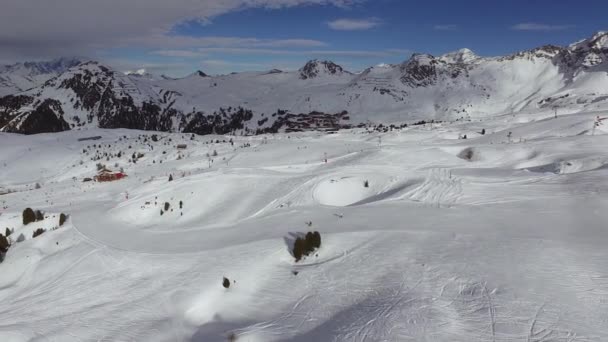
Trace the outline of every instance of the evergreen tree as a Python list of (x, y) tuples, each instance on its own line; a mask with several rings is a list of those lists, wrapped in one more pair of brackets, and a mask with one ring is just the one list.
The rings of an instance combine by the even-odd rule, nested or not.
[(30, 208), (26, 208), (23, 212), (22, 216), (23, 220), (23, 224), (26, 225), (28, 224), (36, 221), (36, 215), (34, 211)]

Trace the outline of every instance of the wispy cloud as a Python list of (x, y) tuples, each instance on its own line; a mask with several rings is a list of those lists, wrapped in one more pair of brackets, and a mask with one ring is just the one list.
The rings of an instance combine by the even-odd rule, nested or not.
[(459, 26), (454, 24), (438, 24), (433, 27), (434, 30), (443, 31), (454, 31), (459, 29)]
[(337, 56), (357, 58), (388, 57), (409, 54), (410, 50), (398, 49), (372, 50), (323, 50), (281, 49), (269, 49), (247, 48), (221, 47), (211, 47), (209, 48), (203, 48), (196, 50), (199, 52), (207, 55), (216, 54), (225, 55), (223, 54), (240, 55), (265, 55), (270, 56), (277, 55), (300, 56), (328, 56), (326, 57)]
[(334, 30), (347, 31), (368, 30), (378, 26), (381, 24), (381, 20), (377, 18), (355, 19), (351, 19), (345, 18), (343, 19), (338, 19), (327, 23), (330, 28)]
[(237, 37), (209, 36), (197, 37), (178, 35), (155, 34), (144, 37), (125, 38), (121, 41), (120, 46), (131, 46), (136, 45), (144, 47), (160, 48), (160, 50), (180, 50), (185, 48), (212, 47), (236, 47), (259, 48), (317, 48), (329, 45), (322, 41), (310, 39), (262, 39), (250, 37)]
[(565, 25), (561, 24), (557, 25), (548, 24), (534, 23), (520, 23), (511, 27), (512, 30), (521, 31), (542, 31), (546, 32), (553, 31), (560, 31), (570, 29), (576, 27), (573, 25)]
[(205, 60), (201, 61), (201, 65), (208, 67), (216, 68), (221, 67), (243, 68), (254, 69), (267, 68), (269, 64), (263, 63), (255, 63), (237, 62), (233, 62), (224, 60), (214, 59), (216, 60), (209, 59), (211, 60)]
[(155, 50), (157, 51), (152, 51), (151, 54), (167, 57), (188, 58), (194, 58), (205, 57), (206, 55), (207, 54), (201, 52), (188, 50)]

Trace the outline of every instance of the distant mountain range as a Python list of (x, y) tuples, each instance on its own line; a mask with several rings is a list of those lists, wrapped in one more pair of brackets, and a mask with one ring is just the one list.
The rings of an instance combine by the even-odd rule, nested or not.
[(41, 85), (48, 80), (59, 75), (72, 67), (76, 66), (85, 60), (77, 58), (61, 58), (55, 60), (43, 62), (33, 62), (17, 63), (10, 65), (0, 66), (0, 96), (8, 95), (24, 91)]
[(41, 63), (20, 63), (0, 68), (0, 110), (0, 131), (30, 134), (61, 131), (86, 127), (125, 128), (205, 134), (249, 134), (266, 132), (337, 129), (367, 122), (396, 123), (425, 119), (448, 120), (473, 118), (525, 111), (551, 110), (556, 107), (577, 111), (608, 108), (608, 32), (599, 32), (591, 37), (566, 47), (549, 45), (503, 57), (479, 57), (467, 48), (437, 57), (426, 54), (415, 54), (401, 64), (373, 66), (359, 73), (353, 73), (330, 61), (311, 60), (298, 71), (286, 72), (277, 69), (264, 72), (246, 72), (215, 76), (198, 71), (186, 77), (177, 79), (149, 74), (142, 71), (126, 74), (94, 61), (63, 59)]

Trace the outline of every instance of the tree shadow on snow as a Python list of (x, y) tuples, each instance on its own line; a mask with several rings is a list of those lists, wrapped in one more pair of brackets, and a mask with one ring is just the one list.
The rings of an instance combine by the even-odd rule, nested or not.
[(228, 322), (222, 321), (218, 315), (216, 321), (205, 324), (201, 326), (197, 330), (187, 342), (221, 342), (238, 341), (238, 333), (242, 328), (256, 324), (253, 322)]

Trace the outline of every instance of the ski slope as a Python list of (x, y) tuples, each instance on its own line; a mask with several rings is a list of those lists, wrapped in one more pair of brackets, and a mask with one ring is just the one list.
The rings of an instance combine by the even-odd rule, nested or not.
[[(193, 136), (186, 134), (94, 129), (30, 136), (0, 133), (0, 194), (0, 223), (0, 229), (13, 228), (12, 239), (23, 234), (24, 240), (13, 244), (0, 267), (0, 341), (518, 341), (608, 341), (608, 155), (608, 127), (592, 128), (597, 111), (554, 116), (544, 113), (525, 112), (475, 120), (415, 126), (383, 133), (362, 129), (341, 131), (335, 134), (306, 133), (259, 136)], [(297, 264), (288, 249), (294, 235), (312, 230), (321, 232), (322, 248)], [(122, 169), (129, 177), (112, 183), (81, 182), (96, 174), (96, 162), (115, 170)], [(23, 226), (20, 213), (27, 207), (45, 211), (46, 220)], [(66, 224), (58, 228), (58, 213), (70, 214)], [(45, 233), (32, 239), (34, 228), (47, 228)], [(223, 276), (232, 281), (229, 290), (222, 287)], [(98, 141), (77, 141), (90, 136), (102, 136)], [(128, 162), (134, 154), (143, 154), (136, 163)], [(187, 149), (177, 150), (176, 144), (187, 144)]]

